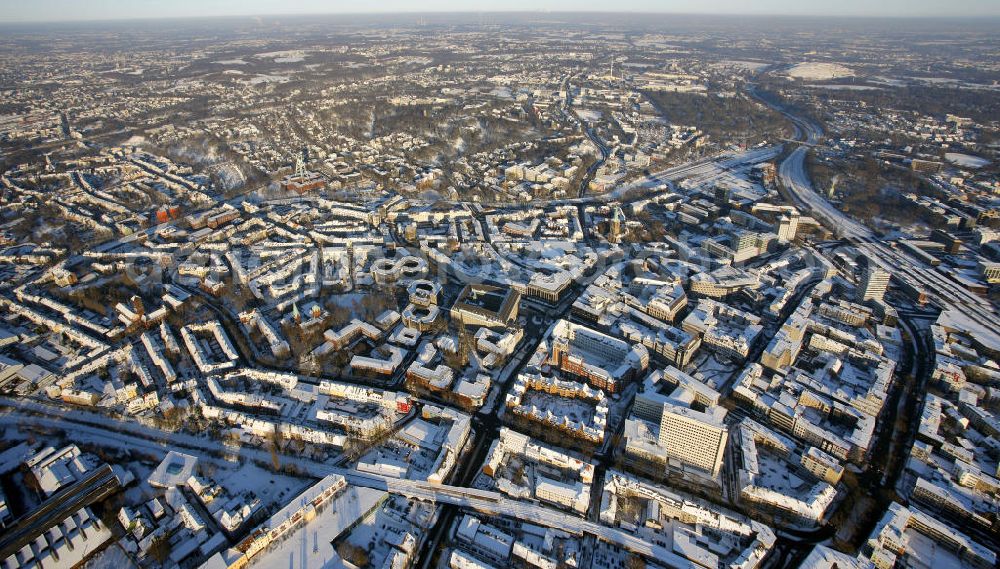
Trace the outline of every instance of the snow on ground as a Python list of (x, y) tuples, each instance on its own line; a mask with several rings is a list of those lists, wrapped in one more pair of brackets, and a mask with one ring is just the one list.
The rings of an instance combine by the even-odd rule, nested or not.
[(213, 63), (224, 65), (246, 65), (249, 63), (242, 59), (231, 59), (227, 60), (222, 60), (216, 61)]
[(326, 300), (334, 305), (350, 310), (351, 310), (351, 317), (357, 317), (360, 313), (360, 308), (362, 300), (367, 296), (365, 293), (345, 293), (341, 294), (332, 295)]
[(883, 87), (868, 85), (835, 84), (809, 84), (804, 87), (836, 90), (853, 90), (858, 91), (879, 90)]
[[(406, 532), (415, 532), (414, 521), (415, 517), (422, 517), (434, 506), (417, 502), (410, 502), (403, 496), (390, 496), (386, 502), (367, 516), (348, 533), (346, 541), (366, 552), (369, 562), (368, 567), (381, 567), (393, 550), (388, 538), (394, 534), (400, 535)], [(346, 562), (343, 566), (350, 566)]]
[(232, 469), (219, 468), (213, 473), (212, 478), (234, 495), (250, 491), (262, 500), (263, 504), (272, 504), (280, 507), (302, 492), (314, 482), (310, 479), (298, 478), (273, 472), (250, 462), (240, 464), (234, 464)]
[[(30, 445), (23, 442), (0, 453), (0, 474), (4, 474), (17, 468), (28, 458), (31, 453)], [(9, 441), (13, 439), (7, 437), (6, 431), (4, 431), (4, 439)]]
[(602, 117), (602, 113), (600, 111), (588, 109), (579, 109), (575, 111), (577, 115), (581, 120), (588, 121), (597, 121)]
[(125, 551), (116, 543), (112, 543), (111, 545), (90, 559), (83, 565), (84, 569), (130, 569), (136, 567), (135, 563), (131, 559)]
[(246, 82), (251, 85), (255, 85), (263, 83), (284, 83), (290, 80), (290, 76), (274, 75), (261, 74), (251, 78)]
[(925, 77), (909, 76), (908, 79), (921, 82), (935, 84), (940, 84), (957, 83), (960, 81), (954, 78), (938, 77)]
[(429, 57), (423, 56), (403, 56), (396, 59), (399, 64), (409, 64), (428, 65), (433, 63), (433, 59)]
[(757, 485), (794, 497), (802, 498), (808, 490), (812, 487), (812, 483), (797, 476), (794, 472), (794, 466), (778, 455), (771, 452), (766, 448), (760, 448), (758, 452), (758, 460), (759, 474), (757, 480)]
[(223, 74), (236, 75), (243, 75), (244, 73), (243, 71), (234, 69), (228, 69), (223, 71)]
[(255, 54), (254, 58), (265, 59), (271, 59), (276, 63), (289, 63), (300, 62), (304, 60), (306, 56), (306, 52), (301, 50), (287, 50), (283, 51), (279, 51)]
[(595, 407), (586, 401), (579, 399), (572, 399), (538, 391), (530, 390), (524, 396), (523, 404), (528, 407), (536, 406), (540, 409), (550, 410), (557, 416), (568, 417), (572, 420), (591, 425), (595, 412)]
[(231, 162), (225, 162), (215, 165), (212, 169), (219, 178), (222, 188), (228, 190), (241, 187), (245, 184), (246, 179), (242, 172), (236, 165)]
[(137, 483), (129, 486), (124, 492), (127, 503), (138, 503), (148, 501), (158, 494), (160, 490), (156, 490), (148, 484), (148, 479), (156, 467), (160, 463), (147, 460), (133, 460), (124, 467), (134, 475)]
[(728, 363), (723, 363), (713, 354), (707, 351), (703, 351), (695, 357), (689, 365), (687, 369), (690, 375), (714, 389), (721, 391), (733, 377), (736, 371), (738, 366)]
[(943, 326), (954, 328), (966, 332), (974, 337), (989, 349), (994, 350), (1000, 350), (1000, 333), (993, 327), (987, 327), (974, 320), (962, 311), (954, 307), (951, 307), (942, 312), (937, 322)]
[[(387, 494), (383, 491), (353, 486), (349, 486), (346, 490), (335, 496), (327, 506), (318, 511), (305, 525), (299, 526), (285, 537), (261, 552), (254, 560), (253, 565), (261, 569), (321, 567), (354, 567), (341, 560), (332, 542), (332, 538), (341, 534), (348, 529), (357, 517), (377, 505)], [(387, 550), (392, 546), (381, 542), (380, 546)], [(381, 567), (381, 562), (372, 566)]]
[(936, 78), (918, 77), (910, 76), (909, 79), (918, 83), (922, 83), (934, 85), (943, 85), (952, 86), (958, 88), (979, 90), (1000, 91), (1000, 85), (993, 83), (994, 84), (971, 83), (952, 78)]
[(712, 64), (712, 67), (719, 68), (733, 68), (751, 71), (757, 71), (770, 65), (769, 63), (740, 60), (727, 60)]
[(850, 69), (842, 65), (833, 63), (810, 62), (808, 63), (801, 63), (790, 68), (787, 72), (788, 77), (810, 80), (827, 80), (854, 76), (854, 72)]
[(959, 166), (967, 168), (981, 168), (989, 164), (989, 160), (976, 156), (959, 153), (946, 153), (945, 158), (950, 162)]
[(146, 140), (144, 136), (137, 135), (133, 135), (127, 140), (122, 144), (127, 145), (139, 145), (145, 142)]
[(876, 76), (868, 79), (869, 81), (883, 84), (896, 87), (905, 86), (908, 84), (907, 81), (902, 80), (883, 76)]
[(499, 98), (509, 99), (513, 98), (512, 91), (507, 87), (498, 87), (489, 92), (489, 94)]

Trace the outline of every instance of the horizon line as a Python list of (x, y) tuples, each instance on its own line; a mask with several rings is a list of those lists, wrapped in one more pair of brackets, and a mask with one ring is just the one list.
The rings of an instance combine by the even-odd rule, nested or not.
[(564, 10), (432, 10), (398, 10), (376, 11), (371, 10), (318, 12), (314, 11), (294, 12), (275, 12), (235, 14), (182, 15), (105, 17), (56, 20), (33, 19), (15, 20), (0, 20), (0, 25), (62, 24), (87, 23), (135, 22), (169, 20), (195, 20), (329, 16), (380, 16), (403, 15), (475, 15), (492, 14), (557, 15), (590, 14), (685, 16), (821, 19), (832, 18), (863, 20), (930, 20), (965, 21), (987, 19), (1000, 19), (1000, 14), (959, 15), (913, 14), (900, 15), (890, 14), (779, 13), (767, 12), (706, 12), (675, 10), (600, 10), (596, 9)]

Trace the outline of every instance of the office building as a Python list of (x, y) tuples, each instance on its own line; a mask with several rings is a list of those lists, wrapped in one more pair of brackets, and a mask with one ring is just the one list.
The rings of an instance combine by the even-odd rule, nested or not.
[(859, 283), (857, 293), (857, 301), (862, 302), (870, 300), (882, 301), (884, 295), (889, 283), (890, 274), (869, 262), (868, 266), (865, 270)]

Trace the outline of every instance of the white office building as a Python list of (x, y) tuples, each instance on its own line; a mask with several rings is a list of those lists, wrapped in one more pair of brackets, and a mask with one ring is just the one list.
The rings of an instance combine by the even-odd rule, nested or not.
[(890, 274), (874, 265), (872, 261), (869, 261), (869, 265), (863, 274), (857, 290), (857, 298), (859, 302), (864, 302), (868, 300), (874, 300), (881, 301), (889, 284)]

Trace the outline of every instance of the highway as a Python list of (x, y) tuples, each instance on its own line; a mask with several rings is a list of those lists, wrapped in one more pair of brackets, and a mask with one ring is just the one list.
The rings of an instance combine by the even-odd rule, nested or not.
[[(1000, 328), (996, 324), (998, 313), (990, 302), (969, 291), (944, 270), (930, 266), (896, 249), (864, 226), (837, 209), (814, 189), (805, 167), (807, 146), (799, 146), (779, 165), (779, 177), (793, 200), (838, 235), (847, 240), (872, 262), (890, 273), (894, 279), (906, 282), (929, 293), (942, 312), (937, 321), (947, 320), (967, 329), (978, 342), (1000, 349)], [(880, 505), (887, 505), (889, 500), (895, 499), (894, 488), (903, 471), (910, 444), (918, 425), (926, 386), (934, 366), (934, 345), (928, 334), (915, 325), (913, 319), (901, 313), (900, 324), (911, 338), (910, 355), (913, 364), (908, 365), (913, 377), (904, 385), (894, 385), (884, 417), (880, 418), (879, 447), (864, 478), (863, 491), (869, 491)], [(823, 134), (820, 127), (757, 96), (766, 104), (779, 111), (795, 124), (798, 138), (815, 145)], [(896, 417), (906, 417), (905, 427), (897, 431)], [(869, 534), (861, 530), (853, 537), (855, 544)]]
[[(872, 262), (893, 275), (894, 279), (911, 282), (917, 288), (930, 292), (941, 309), (951, 317), (964, 323), (979, 340), (987, 344), (1000, 348), (1000, 334), (996, 326), (997, 312), (988, 301), (969, 291), (949, 275), (938, 268), (931, 267), (888, 245), (865, 226), (840, 211), (814, 189), (805, 166), (805, 160), (808, 150), (808, 146), (798, 146), (780, 165), (778, 171), (780, 180), (798, 206), (809, 212), (835, 234), (849, 241)], [(795, 124), (797, 137), (810, 145), (817, 143), (823, 135), (819, 126), (803, 118), (793, 115), (783, 108), (757, 96), (760, 100), (784, 115)]]

